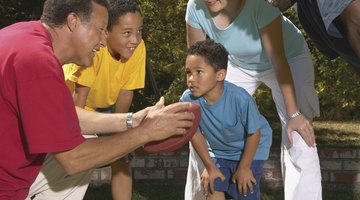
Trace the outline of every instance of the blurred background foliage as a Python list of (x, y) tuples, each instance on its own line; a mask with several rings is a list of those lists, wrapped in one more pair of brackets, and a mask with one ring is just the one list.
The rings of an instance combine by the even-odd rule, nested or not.
[[(186, 48), (185, 21), (185, 13), (187, 0), (137, 0), (143, 12), (144, 18), (144, 40), (147, 46), (147, 62), (154, 76), (157, 88), (159, 92), (155, 92), (151, 84), (150, 79), (147, 79), (146, 88), (138, 92), (135, 97), (132, 109), (135, 111), (149, 105), (153, 105), (158, 99), (158, 94), (165, 96), (167, 104), (177, 102), (182, 93), (186, 88), (185, 81), (184, 64)], [(318, 52), (311, 41), (304, 32), (303, 32), (312, 54), (315, 67), (316, 81), (316, 87), (320, 101), (321, 109), (321, 117), (317, 120), (349, 120), (360, 119), (360, 78), (352, 70), (345, 61), (340, 58), (331, 61)], [(0, 15), (1, 19), (0, 24), (1, 28), (18, 21), (39, 19), (41, 12), (44, 0), (34, 0), (30, 1), (26, 0), (0, 0)], [(270, 91), (264, 86), (261, 86), (254, 96), (261, 111), (267, 116), (272, 116), (276, 115), (276, 110), (272, 100)], [(301, 31), (302, 29), (299, 23), (294, 9), (290, 9), (284, 15), (288, 17)]]

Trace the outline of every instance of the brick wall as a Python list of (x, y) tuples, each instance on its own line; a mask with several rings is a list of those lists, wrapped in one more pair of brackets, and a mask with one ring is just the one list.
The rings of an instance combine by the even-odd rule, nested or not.
[[(136, 152), (136, 156), (132, 162), (133, 170), (133, 177), (135, 182), (156, 182), (161, 183), (165, 182), (170, 183), (185, 183), (188, 160), (188, 147), (184, 147), (176, 152), (160, 154), (146, 154), (140, 150)], [(322, 171), (323, 187), (327, 188), (346, 189), (352, 188), (355, 192), (360, 192), (360, 149), (319, 149), (319, 154)], [(269, 158), (264, 165), (263, 182), (270, 187), (274, 188), (278, 188), (282, 187), (280, 164), (280, 148), (272, 148), (270, 154)], [(92, 176), (92, 184), (101, 184), (109, 181), (111, 177), (111, 171), (109, 167), (105, 168), (97, 169)]]

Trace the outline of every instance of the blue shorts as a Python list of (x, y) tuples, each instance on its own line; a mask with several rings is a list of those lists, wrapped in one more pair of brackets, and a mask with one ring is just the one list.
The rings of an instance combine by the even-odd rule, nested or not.
[(227, 198), (232, 198), (238, 200), (260, 200), (260, 181), (263, 170), (264, 161), (262, 160), (253, 160), (251, 167), (253, 174), (257, 184), (253, 186), (253, 194), (250, 193), (249, 188), (247, 190), (247, 195), (246, 197), (242, 195), (238, 192), (237, 185), (237, 184), (232, 182), (231, 179), (232, 176), (235, 172), (236, 171), (239, 164), (239, 161), (228, 160), (219, 158), (212, 158), (213, 161), (217, 167), (223, 174), (226, 178), (225, 181), (221, 181), (219, 178), (215, 179), (214, 184), (214, 189), (217, 191), (224, 192)]

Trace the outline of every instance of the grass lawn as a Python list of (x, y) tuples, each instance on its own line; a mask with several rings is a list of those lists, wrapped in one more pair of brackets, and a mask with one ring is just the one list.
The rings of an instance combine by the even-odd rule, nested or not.
[[(317, 121), (315, 120), (313, 124), (318, 148), (360, 148), (360, 121), (348, 121), (344, 122), (338, 121)], [(270, 124), (273, 129), (273, 146), (279, 146), (281, 141), (281, 136), (280, 138), (281, 130), (281, 126), (279, 121), (277, 117), (270, 117), (266, 116)]]
[[(317, 140), (317, 144), (319, 148), (360, 148), (360, 121), (345, 122), (323, 121), (314, 121), (314, 127)], [(134, 183), (133, 192), (133, 200), (184, 200), (184, 185), (171, 185), (163, 184), (163, 185), (148, 183)], [(93, 186), (89, 187), (84, 200), (112, 200), (110, 185), (104, 184), (104, 185), (95, 187)], [(360, 200), (360, 193), (355, 194), (351, 191), (337, 190), (325, 190), (323, 192), (323, 200)], [(264, 187), (261, 187), (261, 200), (283, 200), (283, 190), (274, 191)], [(280, 146), (280, 123), (276, 117), (272, 118), (267, 117), (274, 131), (273, 140), (273, 145)]]
[[(184, 185), (159, 185), (139, 183), (135, 183), (133, 190), (133, 196), (132, 200), (184, 200)], [(110, 184), (105, 184), (97, 187), (91, 186), (88, 190), (84, 199), (85, 200), (112, 200), (111, 193)], [(347, 191), (343, 190), (342, 191), (324, 190), (323, 193), (323, 200), (360, 200), (360, 194), (355, 194), (351, 191)], [(275, 191), (262, 187), (261, 190), (261, 200), (283, 200), (283, 191)]]
[(323, 121), (315, 121), (314, 124), (315, 129), (317, 138), (317, 142), (320, 148), (322, 147), (345, 148), (360, 148), (360, 121), (345, 122)]

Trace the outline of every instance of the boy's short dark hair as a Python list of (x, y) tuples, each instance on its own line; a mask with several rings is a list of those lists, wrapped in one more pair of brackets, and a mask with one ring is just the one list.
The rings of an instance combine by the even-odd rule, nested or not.
[(207, 63), (213, 67), (215, 71), (216, 72), (222, 69), (223, 69), (227, 70), (228, 56), (228, 52), (224, 47), (224, 46), (219, 43), (214, 42), (213, 40), (207, 39), (202, 41), (197, 42), (190, 47), (187, 52), (187, 56), (190, 55), (197, 55), (201, 56), (205, 59)]
[(92, 10), (93, 12), (92, 6), (92, 2), (100, 5), (109, 10), (109, 4), (107, 0), (45, 0), (41, 20), (43, 22), (51, 27), (59, 27), (65, 24), (67, 20), (68, 15), (73, 12), (79, 16), (85, 22), (89, 22), (91, 18)]
[(110, 6), (109, 13), (109, 17), (107, 29), (109, 31), (111, 31), (114, 25), (116, 25), (118, 22), (118, 18), (130, 12), (135, 13), (137, 12), (141, 14), (141, 11), (138, 5), (135, 1), (136, 0), (109, 0)]

